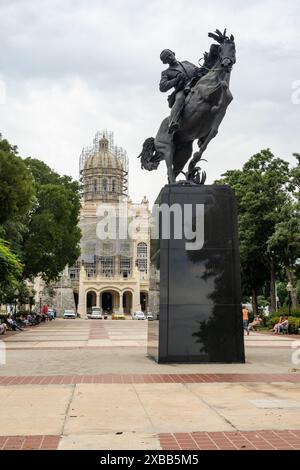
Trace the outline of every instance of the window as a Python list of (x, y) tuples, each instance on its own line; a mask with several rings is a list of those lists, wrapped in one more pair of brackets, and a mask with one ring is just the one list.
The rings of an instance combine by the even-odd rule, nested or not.
[(147, 254), (148, 248), (146, 243), (142, 242), (138, 244), (137, 249), (137, 266), (139, 270), (139, 271), (147, 273)]
[(114, 273), (114, 258), (111, 256), (101, 256), (100, 258), (101, 270), (101, 274), (106, 277), (113, 277)]
[(113, 179), (112, 182), (112, 193), (115, 193), (116, 191), (116, 180)]
[(79, 275), (81, 263), (80, 261), (77, 261), (73, 266), (69, 268), (69, 276), (71, 280), (75, 280), (79, 279)]
[(126, 256), (120, 255), (120, 274), (123, 274), (123, 277), (127, 277), (130, 275), (131, 269), (131, 258)]
[(103, 179), (103, 191), (105, 191), (106, 193), (107, 189), (107, 180), (105, 179)]
[(84, 262), (84, 265), (86, 272), (88, 278), (95, 277), (96, 273), (96, 263), (94, 262)]

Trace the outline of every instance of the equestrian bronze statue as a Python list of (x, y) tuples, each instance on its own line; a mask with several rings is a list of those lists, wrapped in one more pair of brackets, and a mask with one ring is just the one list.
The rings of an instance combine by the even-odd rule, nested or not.
[[(151, 171), (157, 169), (161, 160), (166, 160), (169, 184), (176, 182), (176, 178), (182, 171), (189, 160), (188, 169), (185, 175), (187, 183), (204, 184), (207, 175), (197, 165), (211, 140), (217, 135), (219, 126), (225, 116), (227, 108), (233, 98), (229, 88), (230, 78), (232, 67), (236, 60), (235, 44), (233, 35), (227, 37), (226, 30), (222, 33), (218, 30), (214, 33), (207, 34), (218, 43), (211, 46), (210, 52), (204, 54), (204, 63), (200, 68), (187, 61), (179, 62), (176, 58), (175, 53), (168, 49), (163, 50), (160, 57), (162, 62), (170, 66), (163, 72), (160, 83), (160, 90), (164, 92), (174, 88), (173, 92), (168, 98), (171, 114), (163, 120), (155, 138), (149, 138), (145, 140), (142, 151), (140, 155), (142, 168)], [(193, 154), (193, 143), (197, 138), (199, 150)]]

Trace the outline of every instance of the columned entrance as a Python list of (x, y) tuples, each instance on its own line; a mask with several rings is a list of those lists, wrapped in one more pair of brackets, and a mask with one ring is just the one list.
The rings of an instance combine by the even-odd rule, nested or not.
[(113, 293), (109, 292), (103, 292), (101, 296), (101, 304), (102, 310), (107, 312), (112, 313), (113, 311)]
[(90, 314), (93, 306), (96, 306), (96, 301), (97, 297), (95, 292), (93, 291), (89, 291), (87, 294), (86, 299), (87, 313)]
[(127, 291), (123, 293), (123, 310), (125, 314), (129, 314), (132, 313), (132, 297), (133, 297), (131, 292), (129, 291)]
[(100, 295), (100, 305), (102, 308), (103, 313), (105, 311), (111, 314), (119, 312), (122, 308), (122, 294), (112, 289), (113, 290), (109, 290), (103, 291)]

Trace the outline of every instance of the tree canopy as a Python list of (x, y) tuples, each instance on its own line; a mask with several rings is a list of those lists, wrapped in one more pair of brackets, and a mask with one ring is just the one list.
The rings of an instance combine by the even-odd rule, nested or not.
[[(80, 185), (69, 176), (61, 176), (40, 160), (33, 158), (22, 159), (17, 153), (17, 148), (13, 146), (6, 140), (0, 140), (0, 239), (2, 236), (2, 253), (3, 261), (12, 272), (15, 265), (15, 273), (26, 279), (40, 274), (46, 282), (56, 279), (67, 264), (73, 265), (79, 255), (80, 230), (78, 226), (80, 206)], [(10, 284), (13, 280), (12, 274), (7, 270), (7, 278)]]
[(234, 189), (237, 197), (242, 279), (243, 292), (250, 294), (256, 303), (257, 294), (268, 281), (271, 288), (271, 308), (275, 308), (276, 301), (275, 294), (275, 282), (277, 269), (285, 263), (284, 253), (294, 251), (293, 260), (295, 264), (299, 251), (299, 238), (292, 232), (299, 224), (299, 219), (293, 203), (299, 175), (296, 168), (290, 169), (288, 162), (282, 159), (275, 157), (268, 148), (254, 155), (246, 162), (241, 170), (228, 170), (217, 183), (228, 184)]
[(0, 224), (2, 224), (13, 217), (26, 214), (33, 204), (35, 194), (34, 181), (24, 162), (17, 154), (17, 148), (10, 145), (7, 140), (3, 140), (0, 135)]

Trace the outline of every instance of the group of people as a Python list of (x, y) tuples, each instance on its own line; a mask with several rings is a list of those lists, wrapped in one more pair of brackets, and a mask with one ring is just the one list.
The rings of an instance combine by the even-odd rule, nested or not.
[(44, 321), (50, 321), (54, 319), (56, 315), (54, 314), (56, 313), (54, 309), (49, 310), (47, 306), (43, 306), (40, 313), (39, 309), (28, 314), (27, 316), (22, 314), (16, 319), (13, 313), (9, 313), (5, 321), (0, 322), (0, 335), (4, 335), (9, 327), (13, 331), (17, 330), (22, 331), (26, 327), (34, 326)]
[[(243, 327), (247, 334), (248, 335), (251, 330), (256, 330), (259, 325), (261, 324), (262, 320), (262, 318), (258, 315), (256, 315), (251, 323), (249, 323), (247, 306), (243, 305), (242, 309), (243, 321)], [(288, 333), (289, 323), (287, 315), (283, 317), (281, 316), (278, 321), (274, 326), (272, 330), (274, 334), (278, 334), (287, 331)]]
[(245, 305), (244, 304), (242, 308), (243, 322), (243, 327), (247, 334), (248, 336), (251, 330), (256, 330), (259, 325), (261, 324), (262, 320), (262, 318), (258, 315), (256, 315), (251, 323), (249, 323), (248, 312), (248, 311)]

